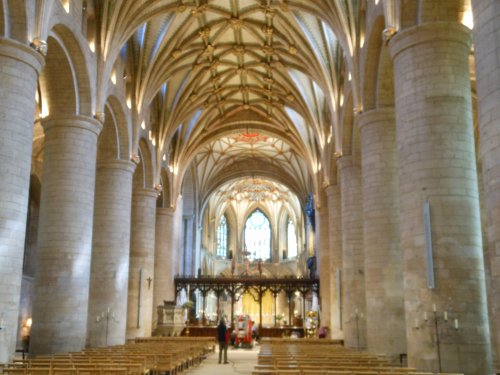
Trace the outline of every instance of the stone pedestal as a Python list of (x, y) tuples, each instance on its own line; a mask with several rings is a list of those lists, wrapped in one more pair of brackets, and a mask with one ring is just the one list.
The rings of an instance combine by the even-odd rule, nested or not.
[(326, 188), (329, 222), (328, 228), (330, 252), (330, 314), (331, 318), (330, 323), (330, 337), (333, 339), (343, 339), (342, 315), (341, 302), (342, 248), (342, 230), (341, 207), (340, 187), (337, 185), (333, 185)]
[(185, 328), (184, 319), (184, 314), (185, 312), (183, 308), (175, 306), (175, 302), (171, 301), (157, 307), (157, 325), (154, 331), (154, 336), (180, 336), (181, 332)]
[(366, 312), (363, 241), (362, 200), (361, 171), (359, 165), (352, 156), (344, 156), (336, 162), (340, 172), (341, 202), (342, 230), (342, 289), (345, 295), (342, 301), (343, 313), (343, 324), (345, 344), (348, 347), (361, 349), (366, 347)]
[(500, 140), (500, 3), (495, 0), (472, 0), (474, 18), (475, 58), (478, 100), (480, 139), (480, 156), (484, 180), (479, 183), (484, 183), (485, 199), (488, 227), (488, 242), (491, 283), (489, 301), (492, 314), (491, 319), (496, 361), (496, 372), (500, 372)]
[(84, 348), (87, 329), (87, 322), (94, 202), (97, 137), (103, 126), (92, 118), (77, 115), (44, 119), (42, 123), (45, 133), (45, 141), (38, 241), (37, 266), (35, 277), (33, 308), (33, 322), (30, 345), (30, 354), (36, 355), (60, 352), (78, 351)]
[(152, 330), (153, 305), (155, 232), (156, 210), (157, 191), (153, 189), (137, 189), (133, 191), (132, 204), (132, 214), (129, 277), (128, 295), (127, 326), (126, 338), (131, 339), (137, 337), (146, 337), (151, 336)]
[(35, 95), (38, 75), (44, 63), (42, 56), (24, 44), (8, 39), (0, 38), (0, 133), (0, 201), (0, 252), (0, 310), (3, 321), (0, 357), (0, 363), (8, 362), (15, 349), (18, 319), (19, 299), (21, 287), (23, 258), (24, 251), (32, 149), (33, 131), (33, 124), (35, 113)]
[[(136, 165), (127, 160), (111, 160), (97, 163), (96, 183), (92, 257), (90, 285), (88, 328), (89, 345), (93, 347), (124, 344), (126, 328), (129, 264), (130, 242), (130, 228), (132, 189), (132, 177)], [(106, 312), (109, 307), (114, 317), (108, 324), (108, 334), (105, 338), (104, 320), (97, 321), (97, 317)]]
[(404, 305), (403, 255), (399, 239), (399, 193), (394, 108), (382, 108), (363, 113), (359, 118), (357, 123), (360, 129), (362, 149), (363, 200), (364, 246), (366, 292), (367, 346), (369, 351), (386, 354), (393, 363), (399, 363), (399, 355), (406, 352)]
[[(427, 371), (439, 372), (439, 361), (443, 371), (480, 375), (491, 373), (491, 359), (481, 235), (476, 165), (472, 121), (471, 92), (469, 76), (470, 30), (461, 24), (442, 22), (424, 24), (401, 31), (392, 38), (389, 44), (394, 63), (398, 154), (400, 190), (401, 242), (404, 252), (406, 330), (409, 365)], [(435, 289), (428, 289), (423, 204), (429, 202), (435, 279)], [(438, 352), (435, 330), (432, 325), (421, 323), (425, 313), (430, 314), (433, 303), (438, 308), (440, 344)], [(448, 312), (448, 319), (459, 319), (460, 331), (450, 330), (450, 322), (443, 322), (444, 311)]]

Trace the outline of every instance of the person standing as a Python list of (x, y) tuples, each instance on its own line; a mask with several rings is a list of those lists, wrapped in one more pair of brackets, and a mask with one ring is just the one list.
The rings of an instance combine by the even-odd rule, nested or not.
[(227, 359), (227, 336), (226, 338), (227, 328), (224, 319), (221, 319), (219, 324), (217, 327), (217, 336), (219, 344), (219, 362), (217, 363), (221, 364), (222, 356), (222, 352), (224, 352), (224, 364), (228, 364), (229, 363)]

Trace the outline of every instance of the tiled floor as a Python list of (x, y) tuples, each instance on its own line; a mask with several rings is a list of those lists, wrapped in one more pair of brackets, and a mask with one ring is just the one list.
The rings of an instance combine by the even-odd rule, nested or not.
[(233, 374), (250, 375), (257, 361), (257, 356), (259, 349), (258, 345), (252, 349), (228, 349), (228, 358), (229, 364), (218, 364), (218, 347), (215, 352), (208, 355), (207, 359), (204, 360), (200, 366), (188, 370), (185, 374), (194, 375), (198, 374), (201, 375), (226, 375)]

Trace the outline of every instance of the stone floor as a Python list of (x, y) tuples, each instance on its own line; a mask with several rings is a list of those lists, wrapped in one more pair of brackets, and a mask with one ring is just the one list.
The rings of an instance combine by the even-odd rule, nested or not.
[(224, 375), (235, 374), (250, 375), (257, 361), (257, 355), (260, 347), (256, 346), (252, 349), (228, 349), (228, 358), (229, 364), (218, 364), (218, 349), (217, 347), (215, 353), (210, 353), (200, 366), (188, 370), (185, 374), (193, 375), (197, 374), (202, 375)]

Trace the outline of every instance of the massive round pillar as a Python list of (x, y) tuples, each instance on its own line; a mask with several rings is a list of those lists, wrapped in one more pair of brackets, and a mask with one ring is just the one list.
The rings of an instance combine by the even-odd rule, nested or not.
[(500, 372), (500, 140), (500, 20), (500, 3), (495, 0), (473, 0), (475, 55), (478, 101), (480, 138), (480, 154), (484, 179), (479, 183), (484, 183), (485, 197), (485, 203), (488, 227), (488, 245), (491, 268), (490, 277), (491, 284), (490, 301), (493, 314), (491, 318), (493, 336), (497, 363), (497, 372)]
[(332, 185), (326, 188), (328, 210), (329, 220), (328, 229), (330, 253), (330, 335), (331, 339), (343, 339), (342, 314), (341, 304), (342, 294), (341, 282), (342, 274), (342, 228), (340, 186), (338, 185)]
[(76, 115), (46, 118), (42, 122), (45, 134), (42, 188), (38, 240), (37, 266), (34, 287), (33, 314), (33, 323), (30, 346), (30, 354), (37, 355), (80, 350), (84, 348), (87, 330), (87, 322), (94, 202), (97, 138), (103, 126), (97, 121), (88, 117)]
[(174, 277), (177, 272), (179, 251), (178, 240), (180, 233), (177, 233), (180, 227), (180, 223), (177, 223), (176, 220), (181, 220), (175, 208), (157, 208), (156, 217), (156, 231), (154, 285), (154, 308), (160, 305), (163, 305), (163, 301), (175, 301)]
[(126, 328), (129, 265), (132, 186), (132, 177), (136, 165), (127, 160), (107, 160), (98, 162), (96, 176), (95, 204), (92, 247), (92, 256), (90, 286), (88, 327), (89, 345), (93, 347), (124, 344)]
[(147, 188), (139, 189), (133, 190), (132, 199), (131, 236), (128, 293), (127, 331), (126, 334), (127, 339), (151, 336), (152, 331), (154, 274), (155, 230), (156, 222), (156, 202), (158, 194), (156, 190)]
[(320, 308), (321, 315), (320, 313), (321, 326), (330, 326), (331, 315), (330, 286), (330, 280), (331, 276), (330, 269), (329, 229), (329, 222), (328, 209), (326, 205), (326, 196), (323, 195), (322, 203), (323, 205), (320, 209), (316, 210), (316, 214), (319, 219), (316, 224), (317, 237), (320, 241), (316, 241), (318, 257), (318, 267), (320, 283), (320, 295), (321, 299)]
[(342, 300), (343, 325), (345, 346), (360, 349), (366, 347), (366, 311), (363, 242), (363, 232), (361, 170), (357, 160), (352, 156), (344, 156), (338, 160), (337, 164), (340, 174), (342, 230), (342, 288), (344, 296)]
[(382, 108), (369, 111), (360, 115), (357, 123), (359, 127), (362, 151), (363, 209), (363, 231), (366, 290), (366, 311), (367, 345), (369, 351), (386, 354), (391, 361), (398, 364), (400, 354), (406, 352), (406, 346), (404, 308), (403, 255), (399, 239), (399, 191), (397, 162), (395, 116), (393, 108)]
[(0, 38), (0, 161), (0, 225), (0, 303), (1, 320), (0, 343), (0, 362), (7, 362), (15, 351), (18, 316), (26, 226), (30, 176), (33, 133), (33, 122), (35, 114), (35, 95), (38, 75), (44, 63), (41, 55), (24, 44), (8, 39)]
[[(389, 44), (394, 63), (397, 131), (397, 143), (399, 159), (401, 242), (404, 253), (406, 330), (409, 365), (430, 371), (462, 372), (479, 375), (491, 373), (491, 357), (480, 222), (477, 175), (472, 122), (471, 91), (469, 77), (470, 30), (461, 24), (450, 22), (435, 22), (412, 27), (399, 32), (392, 39)], [(426, 226), (431, 230), (424, 230), (423, 206), (430, 206), (430, 220), (426, 220)], [(426, 240), (432, 247), (433, 267), (429, 266), (426, 249)], [(429, 288), (427, 274), (432, 269), (436, 288)], [(452, 329), (456, 318), (459, 330)], [(446, 311), (448, 321), (443, 320)], [(438, 319), (436, 328), (434, 316)]]

